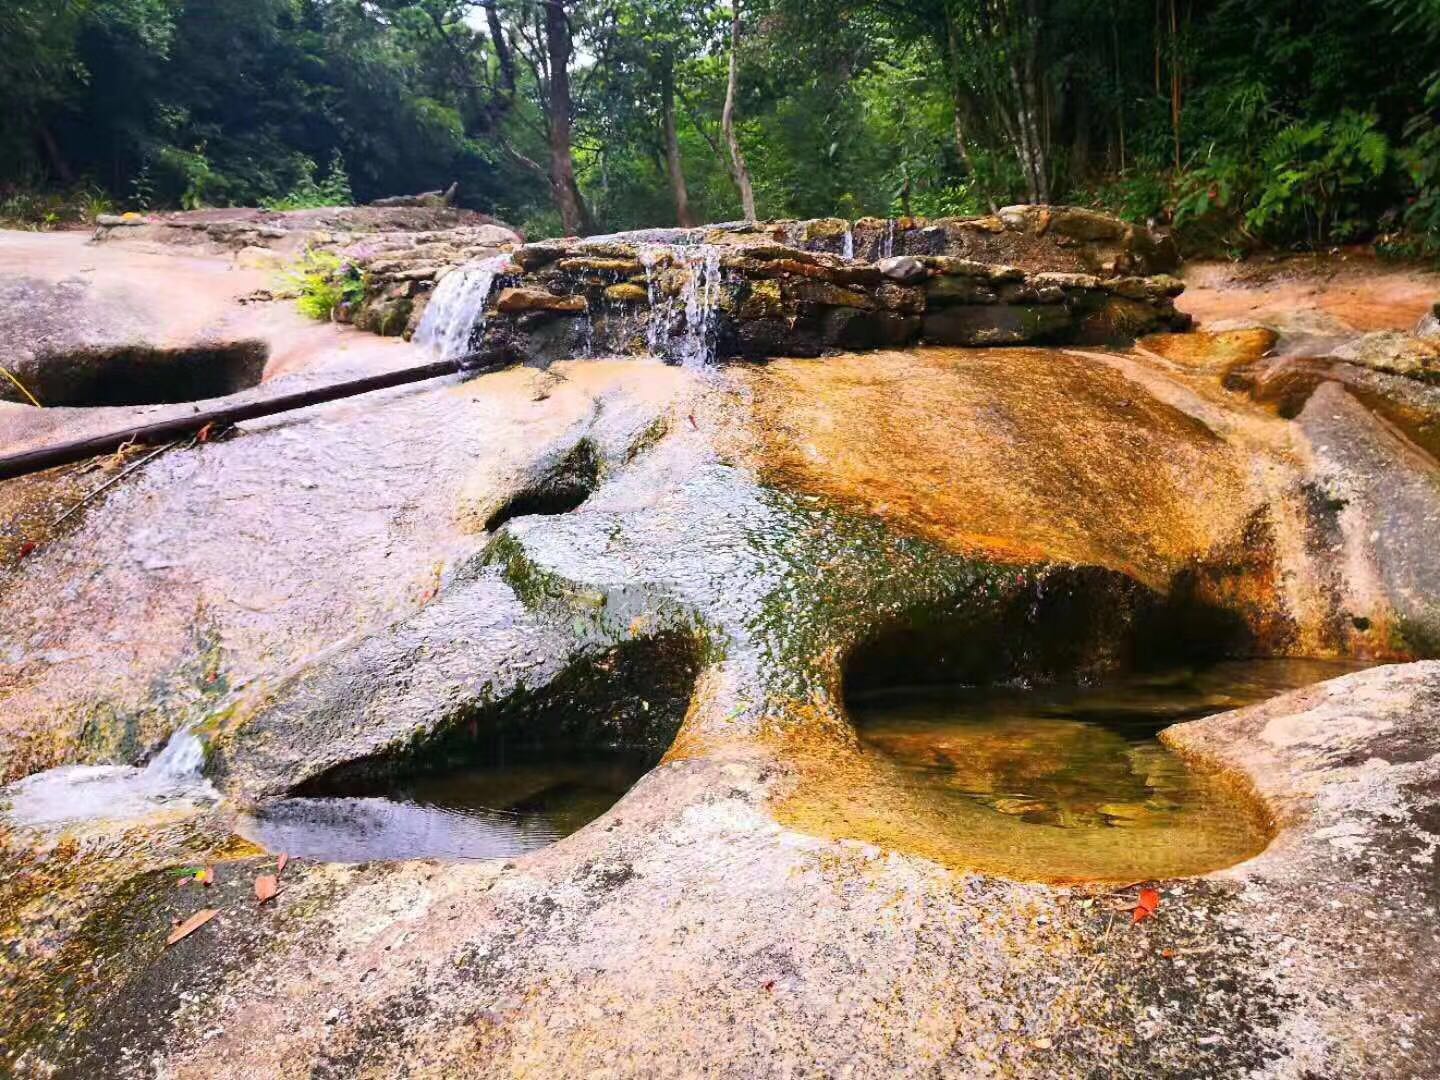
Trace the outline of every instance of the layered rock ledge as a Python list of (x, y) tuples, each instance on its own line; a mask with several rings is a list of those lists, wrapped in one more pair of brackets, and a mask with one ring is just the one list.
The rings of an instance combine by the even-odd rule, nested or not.
[[(521, 246), (496, 271), (484, 331), (471, 337), (471, 348), (501, 362), (544, 362), (580, 354), (702, 351), (710, 357), (814, 356), (826, 351), (901, 347), (909, 344), (986, 345), (1055, 342), (1097, 344), (1127, 341), (1145, 333), (1186, 328), (1190, 321), (1173, 306), (1184, 285), (1166, 272), (1176, 265), (1169, 243), (1107, 215), (1073, 208), (1017, 207), (983, 218), (773, 222), (619, 234), (612, 237), (555, 241)], [(415, 332), (435, 285), (451, 271), (429, 251), (360, 262), (368, 297), (354, 317), (358, 325), (384, 333)]]

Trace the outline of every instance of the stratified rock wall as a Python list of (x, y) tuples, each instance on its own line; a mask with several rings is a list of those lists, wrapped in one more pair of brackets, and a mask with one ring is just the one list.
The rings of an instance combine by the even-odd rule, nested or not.
[[(485, 361), (543, 363), (575, 356), (651, 351), (677, 358), (813, 356), (829, 351), (893, 348), (917, 343), (970, 346), (1046, 343), (1107, 344), (1189, 325), (1173, 304), (1184, 285), (1161, 270), (1174, 265), (1165, 243), (1103, 214), (1065, 208), (1021, 207), (988, 218), (848, 222), (836, 219), (627, 234), (601, 239), (555, 241), (521, 246), (494, 279), (490, 315), (469, 344)], [(431, 266), (421, 266), (402, 283), (370, 283), (371, 297), (357, 317), (363, 325), (375, 323), (368, 310), (406, 300), (414, 330)]]

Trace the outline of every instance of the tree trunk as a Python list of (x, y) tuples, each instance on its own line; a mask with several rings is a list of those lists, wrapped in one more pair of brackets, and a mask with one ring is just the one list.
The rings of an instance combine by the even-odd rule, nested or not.
[(516, 75), (514, 58), (506, 42), (496, 3), (496, 0), (484, 0), (487, 24), (492, 43), (500, 67), (501, 87), (512, 97), (516, 89)]
[(1090, 171), (1091, 145), (1091, 111), (1089, 90), (1084, 83), (1076, 83), (1073, 94), (1073, 120), (1074, 128), (1071, 147), (1068, 187), (1073, 188), (1087, 179)]
[[(973, 184), (980, 180), (970, 153), (964, 122), (967, 105), (960, 74), (958, 30), (954, 19), (947, 5), (945, 12), (946, 43), (951, 69), (950, 77), (953, 112), (953, 138), (959, 155)], [(992, 193), (988, 189), (984, 194), (992, 215), (999, 210)]]
[(739, 0), (732, 0), (731, 44), (726, 97), (722, 113), (722, 130), (729, 149), (732, 177), (739, 191), (745, 220), (752, 221), (757, 219), (756, 205), (750, 176), (743, 152), (735, 129), (734, 116), (738, 85), (738, 52), (741, 28), (739, 6)]
[(57, 180), (64, 184), (69, 185), (74, 183), (75, 177), (73, 172), (64, 158), (52, 133), (47, 125), (41, 124), (38, 129), (38, 137), (50, 166), (54, 173)]
[(1118, 31), (1119, 19), (1118, 11), (1112, 11), (1111, 27), (1116, 69), (1116, 107), (1119, 163), (1118, 164), (1119, 172), (1123, 173), (1126, 169), (1126, 138), (1124, 104), (1124, 88), (1121, 64), (1121, 55)]
[(563, 227), (568, 235), (583, 235), (594, 231), (591, 217), (575, 178), (572, 148), (571, 96), (568, 66), (573, 52), (570, 26), (561, 0), (544, 0), (546, 41), (549, 66), (549, 89), (547, 113), (550, 159), (549, 176), (553, 199), (561, 216)]
[(1034, 182), (1035, 201), (1043, 204), (1050, 202), (1049, 123), (1045, 105), (1043, 85), (1037, 75), (1039, 40), (1043, 23), (1039, 14), (1037, 0), (1026, 0), (1025, 10), (1026, 16), (1023, 40), (1021, 79), (1024, 114), (1029, 126), (1029, 141)]
[(1181, 168), (1182, 163), (1181, 142), (1181, 109), (1182, 75), (1176, 4), (1176, 0), (1170, 0), (1169, 9), (1171, 56), (1171, 110), (1174, 162), (1174, 166), (1177, 173)]
[(663, 129), (667, 172), (675, 205), (676, 223), (683, 228), (693, 226), (695, 222), (690, 210), (688, 193), (676, 126), (674, 75), (673, 64), (667, 61), (662, 89)]

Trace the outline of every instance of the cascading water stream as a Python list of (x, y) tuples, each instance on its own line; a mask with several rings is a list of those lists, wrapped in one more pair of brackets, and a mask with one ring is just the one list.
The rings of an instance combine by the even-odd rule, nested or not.
[[(622, 242), (635, 244), (645, 271), (649, 301), (647, 343), (650, 353), (690, 368), (702, 368), (715, 363), (718, 325), (715, 313), (721, 298), (723, 247), (700, 242), (698, 230), (656, 230), (591, 238), (585, 246)], [(444, 277), (436, 287), (413, 338), (443, 359), (458, 359), (475, 347), (476, 339), (485, 326), (486, 314), (495, 280), (510, 262), (506, 254), (462, 266)], [(577, 356), (592, 356), (597, 348), (596, 327), (587, 316), (577, 347)], [(853, 235), (846, 233), (847, 251), (853, 255)]]
[(96, 766), (65, 766), (32, 775), (0, 791), (0, 802), (9, 801), (8, 816), (15, 825), (48, 826), (95, 819), (122, 820), (143, 817), (159, 811), (197, 809), (219, 800), (219, 794), (202, 773), (206, 754), (200, 739), (188, 724), (175, 732), (160, 753), (144, 767), (106, 765)]
[(842, 256), (847, 260), (853, 260), (855, 256), (855, 245), (853, 227), (847, 225), (843, 238), (842, 251)]
[(485, 325), (486, 310), (495, 277), (509, 261), (509, 255), (500, 255), (459, 267), (440, 280), (433, 293), (414, 335), (415, 342), (436, 352), (440, 359), (457, 359), (470, 351), (475, 336)]
[[(721, 248), (715, 244), (647, 246), (640, 249), (640, 258), (645, 270), (651, 311), (646, 342), (652, 354), (675, 360), (687, 368), (700, 368), (714, 364), (716, 353), (716, 328), (714, 314), (719, 301), (722, 277)], [(679, 292), (671, 295), (661, 277), (667, 261), (683, 272)]]

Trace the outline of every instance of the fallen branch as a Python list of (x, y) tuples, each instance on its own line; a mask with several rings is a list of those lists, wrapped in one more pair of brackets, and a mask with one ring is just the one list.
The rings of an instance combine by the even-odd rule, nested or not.
[(489, 367), (476, 365), (478, 353), (452, 360), (441, 361), (256, 401), (222, 406), (171, 419), (132, 427), (106, 434), (57, 444), (0, 458), (0, 480), (21, 476), (111, 452), (128, 442), (154, 444), (196, 434), (208, 425), (228, 425), (374, 391), (426, 380), (463, 371), (481, 372)]
[(0, 366), (0, 372), (23, 393), (35, 408), (42, 408), (41, 404), (31, 392), (19, 379), (16, 375), (3, 366)]

